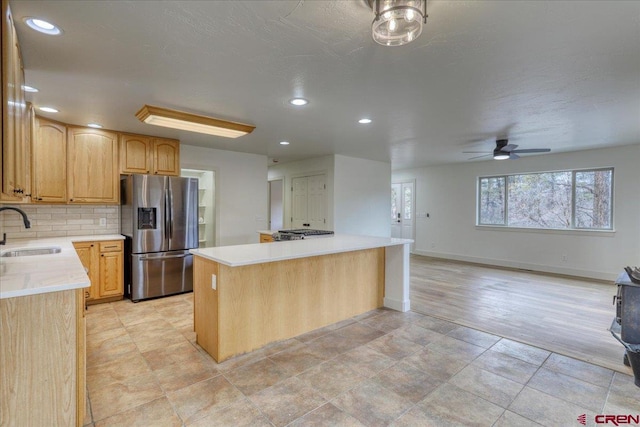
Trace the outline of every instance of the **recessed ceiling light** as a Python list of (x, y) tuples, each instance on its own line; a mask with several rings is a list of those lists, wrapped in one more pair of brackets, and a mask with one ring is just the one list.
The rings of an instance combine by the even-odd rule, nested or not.
[(47, 107), (41, 107), (38, 109), (45, 112), (53, 113), (57, 113), (60, 111), (56, 109), (55, 108)]
[(95, 128), (99, 129), (103, 127), (103, 126), (97, 123), (91, 123), (87, 124), (88, 127)]
[(308, 104), (309, 101), (303, 98), (294, 98), (290, 100), (289, 99), (289, 103), (296, 106), (302, 106)]
[(22, 85), (22, 89), (27, 92), (35, 93), (40, 91), (36, 88), (26, 85)]
[(283, 145), (288, 145), (291, 143), (287, 141), (282, 141), (278, 144)]
[(39, 32), (50, 35), (58, 35), (62, 33), (62, 31), (59, 27), (49, 22), (37, 18), (29, 17), (24, 19), (24, 22), (31, 28)]
[(359, 120), (358, 119), (358, 123), (363, 124), (368, 124), (372, 123), (372, 120), (368, 118), (363, 118)]

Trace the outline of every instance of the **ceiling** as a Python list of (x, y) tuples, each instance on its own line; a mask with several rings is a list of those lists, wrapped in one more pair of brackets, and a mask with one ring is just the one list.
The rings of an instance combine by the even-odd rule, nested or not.
[[(521, 148), (547, 147), (557, 152), (640, 143), (640, 1), (428, 1), (428, 23), (417, 41), (403, 47), (383, 47), (371, 39), (372, 12), (365, 0), (247, 1), (26, 1), (10, 1), (22, 50), (27, 84), (41, 90), (26, 97), (37, 106), (55, 106), (61, 112), (41, 115), (81, 126), (94, 121), (114, 130), (177, 138), (185, 144), (266, 155), (281, 162), (333, 154), (390, 162), (395, 169), (468, 161), (462, 150), (492, 150), (496, 137), (507, 137)], [(146, 103), (256, 125), (255, 132), (236, 140), (156, 127), (139, 122), (134, 115)], [(61, 36), (47, 36), (29, 29), (21, 19), (31, 16), (50, 21), (64, 29)], [(307, 107), (293, 107), (287, 100), (299, 96), (309, 99)], [(363, 116), (374, 120), (368, 125), (357, 124)]]

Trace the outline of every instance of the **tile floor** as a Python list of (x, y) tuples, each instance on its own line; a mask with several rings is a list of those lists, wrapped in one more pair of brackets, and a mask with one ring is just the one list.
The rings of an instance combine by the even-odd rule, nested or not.
[(193, 294), (185, 294), (136, 304), (126, 301), (90, 306), (87, 313), (87, 378), (88, 398), (85, 425), (98, 427), (109, 426), (479, 426), (580, 426), (577, 417), (586, 413), (587, 425), (594, 425), (595, 414), (640, 414), (640, 389), (634, 385), (632, 377), (567, 357), (414, 312), (402, 313), (389, 310), (376, 310), (218, 364), (195, 343), (195, 334), (192, 329)]

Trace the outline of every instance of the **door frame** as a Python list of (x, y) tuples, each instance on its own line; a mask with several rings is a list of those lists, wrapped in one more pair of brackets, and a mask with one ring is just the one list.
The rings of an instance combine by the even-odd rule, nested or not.
[(270, 230), (272, 230), (271, 209), (271, 183), (277, 181), (281, 181), (282, 206), (282, 219), (281, 217), (282, 229), (286, 228), (285, 227), (285, 210), (286, 212), (285, 205), (286, 194), (285, 187), (285, 176), (278, 176), (268, 180), (267, 184), (268, 196), (268, 210), (267, 208), (268, 216), (268, 225)]
[(181, 162), (180, 167), (180, 171), (183, 169), (199, 170), (207, 172), (212, 172), (214, 181), (214, 219), (215, 223), (214, 230), (214, 246), (219, 246), (220, 226), (220, 214), (219, 191), (220, 174), (217, 168), (209, 165), (205, 165), (194, 163), (188, 163), (182, 164)]

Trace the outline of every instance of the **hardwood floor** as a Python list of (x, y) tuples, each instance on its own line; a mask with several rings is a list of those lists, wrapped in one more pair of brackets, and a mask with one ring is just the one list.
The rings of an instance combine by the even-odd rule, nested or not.
[(611, 301), (618, 288), (612, 284), (517, 270), (490, 267), (473, 264), (411, 255), (411, 309), (416, 312), (437, 317), (463, 325), (532, 345), (631, 375), (631, 369), (622, 364), (624, 349), (611, 335), (608, 330), (615, 315), (615, 308)]

